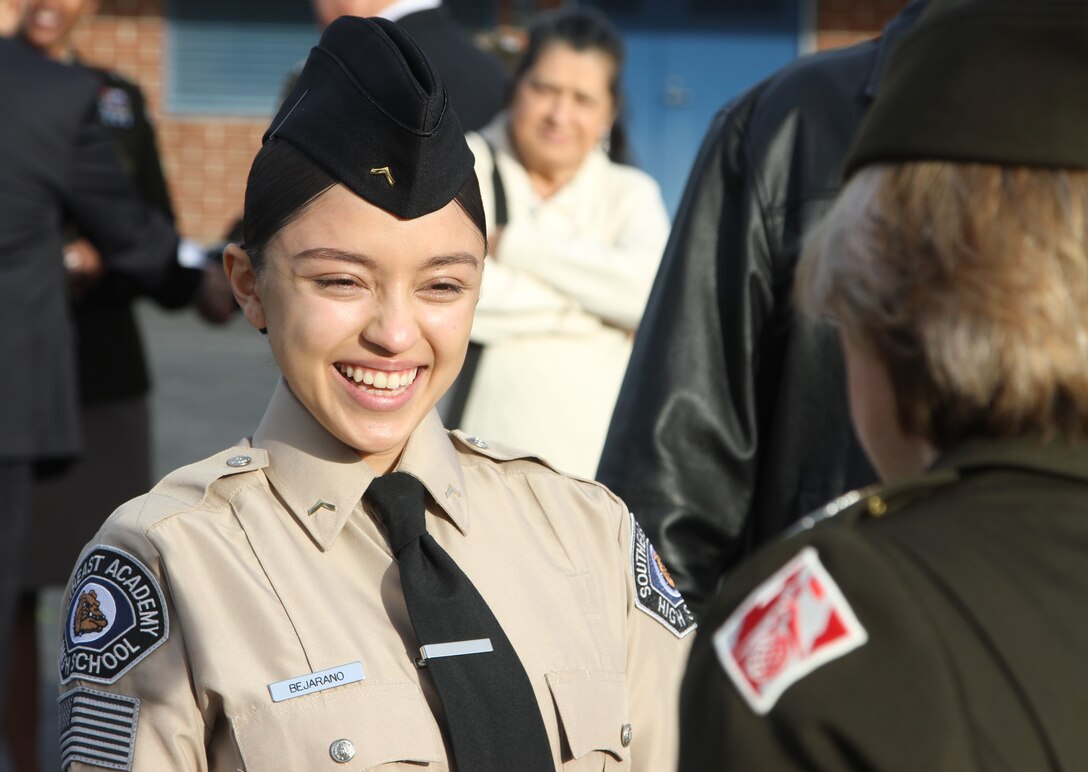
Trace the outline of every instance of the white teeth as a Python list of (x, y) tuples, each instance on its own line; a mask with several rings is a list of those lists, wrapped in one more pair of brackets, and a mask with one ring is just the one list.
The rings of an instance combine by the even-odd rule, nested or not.
[(418, 367), (410, 370), (399, 372), (390, 372), (374, 370), (348, 365), (336, 365), (340, 372), (349, 380), (379, 389), (392, 390), (402, 389), (413, 383), (418, 375)]

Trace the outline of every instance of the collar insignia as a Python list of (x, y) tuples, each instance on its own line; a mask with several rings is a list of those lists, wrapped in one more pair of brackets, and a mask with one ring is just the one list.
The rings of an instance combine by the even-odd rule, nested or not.
[(329, 502), (323, 499), (320, 499), (307, 510), (308, 514), (312, 516), (321, 509), (327, 509), (332, 512), (336, 512), (336, 505)]

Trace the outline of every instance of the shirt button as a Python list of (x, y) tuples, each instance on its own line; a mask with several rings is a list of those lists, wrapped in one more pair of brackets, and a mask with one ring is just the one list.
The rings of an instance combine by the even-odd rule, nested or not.
[(473, 436), (466, 438), (469, 443), (481, 449), (487, 449), (488, 445), (485, 441), (477, 437)]
[(626, 748), (630, 745), (632, 739), (633, 731), (631, 724), (624, 724), (621, 730), (621, 745)]
[(867, 509), (871, 516), (876, 517), (880, 517), (887, 513), (888, 508), (886, 503), (880, 496), (874, 495), (869, 498), (867, 504)]
[(227, 459), (226, 464), (231, 467), (238, 468), (245, 467), (252, 463), (252, 457), (245, 455), (238, 455)]
[(338, 739), (332, 743), (329, 750), (330, 756), (337, 763), (345, 763), (349, 762), (354, 758), (356, 751), (354, 744), (349, 739)]

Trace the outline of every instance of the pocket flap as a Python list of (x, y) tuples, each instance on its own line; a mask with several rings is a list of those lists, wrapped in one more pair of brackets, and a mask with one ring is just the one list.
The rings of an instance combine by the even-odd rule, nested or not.
[[(412, 683), (350, 685), (272, 704), (230, 719), (246, 769), (258, 771), (277, 769), (308, 770), (360, 770), (392, 762), (432, 763), (444, 758), (438, 727), (417, 685)], [(331, 753), (332, 744), (347, 739), (355, 751), (349, 762), (333, 760)]]
[(622, 741), (628, 714), (626, 680), (623, 673), (591, 673), (584, 670), (560, 673), (550, 673), (546, 676), (565, 737), (573, 759), (578, 759), (594, 751), (607, 752), (619, 760), (626, 760), (628, 752)]

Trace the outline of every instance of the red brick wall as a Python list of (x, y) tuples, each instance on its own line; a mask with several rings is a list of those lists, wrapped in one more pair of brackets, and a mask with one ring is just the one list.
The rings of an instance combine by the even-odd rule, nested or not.
[[(164, 0), (102, 0), (99, 14), (83, 22), (76, 34), (76, 48), (88, 62), (116, 70), (143, 86), (157, 128), (164, 167), (170, 183), (181, 232), (206, 244), (219, 240), (241, 212), (246, 174), (268, 119), (186, 116), (175, 116), (164, 113), (163, 94), (165, 71)], [(904, 4), (906, 0), (816, 0), (817, 47), (821, 49), (846, 45), (877, 34), (883, 26)]]
[(845, 46), (878, 35), (885, 24), (906, 4), (907, 0), (817, 0), (816, 23), (816, 47), (820, 50)]
[(164, 113), (165, 41), (164, 0), (102, 0), (99, 13), (93, 18), (85, 20), (75, 34), (75, 44), (82, 57), (90, 63), (114, 69), (140, 84), (144, 91), (157, 128), (161, 154), (182, 234), (206, 243), (218, 241), (241, 212), (246, 175), (268, 119), (228, 118), (221, 116), (175, 116)]

